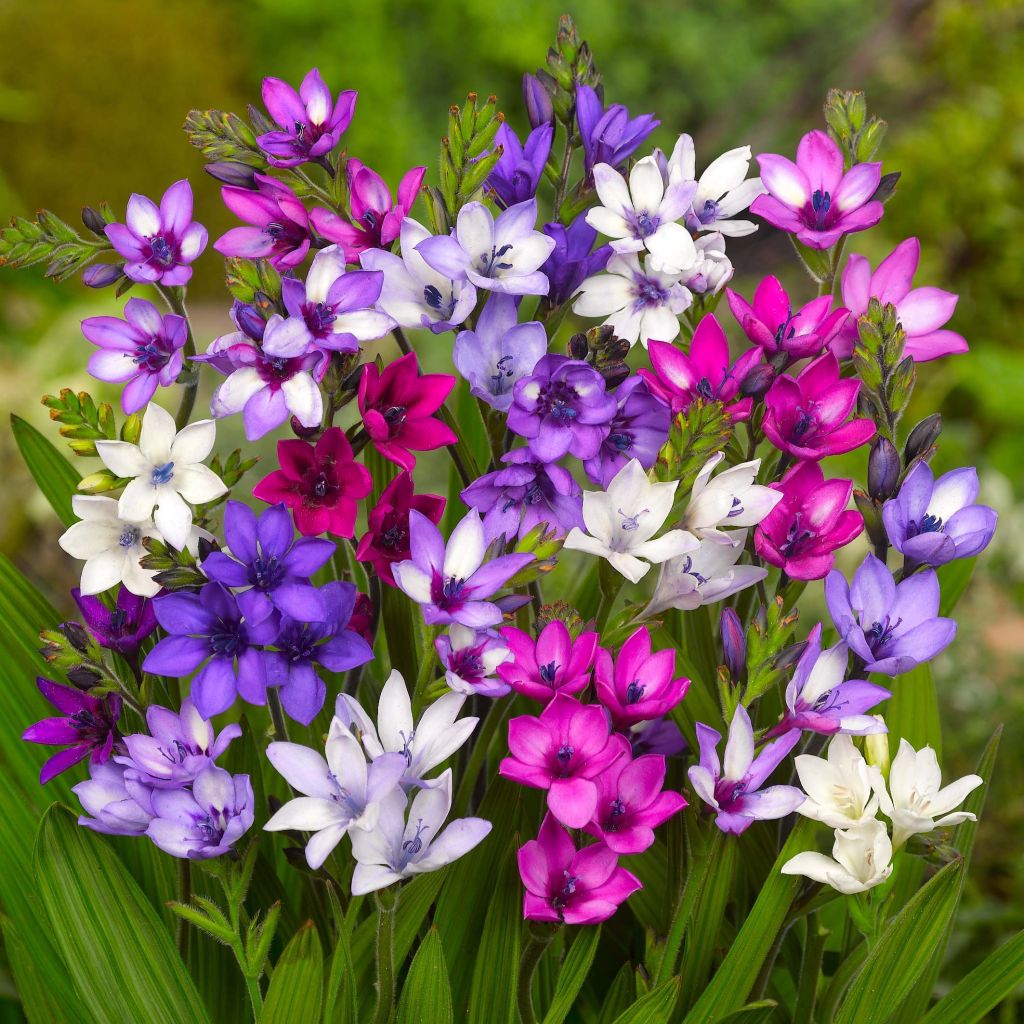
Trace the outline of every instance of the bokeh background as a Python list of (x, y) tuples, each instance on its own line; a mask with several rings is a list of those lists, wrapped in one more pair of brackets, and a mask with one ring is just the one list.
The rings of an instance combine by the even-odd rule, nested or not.
[[(347, 138), (348, 150), (395, 182), (411, 164), (425, 163), (433, 174), (448, 107), (471, 90), (497, 94), (514, 127), (525, 128), (518, 92), (521, 73), (541, 65), (562, 10), (569, 9), (592, 46), (610, 98), (661, 116), (655, 142), (667, 148), (684, 129), (696, 138), (699, 166), (724, 149), (747, 142), (757, 151), (792, 152), (801, 133), (820, 124), (820, 104), (828, 86), (866, 89), (871, 111), (890, 121), (884, 169), (903, 171), (903, 181), (880, 226), (852, 247), (876, 261), (910, 234), (922, 239), (923, 255), (918, 281), (947, 287), (961, 295), (953, 326), (970, 340), (971, 354), (921, 368), (913, 413), (942, 410), (945, 422), (937, 468), (978, 463), (986, 499), (1001, 511), (1001, 528), (960, 610), (960, 639), (935, 665), (946, 731), (946, 775), (967, 773), (996, 722), (1007, 726), (1001, 755), (947, 977), (953, 980), (1000, 938), (1024, 926), (1024, 796), (1018, 782), (1024, 772), (1024, 611), (1024, 206), (1024, 6), (1014, 0), (774, 0), (721, 0), (713, 4), (609, 0), (519, 0), (514, 5), (378, 0), (372, 4), (316, 0), (3, 0), (0, 7), (0, 215), (27, 215), (43, 205), (74, 222), (82, 205), (108, 199), (119, 212), (132, 190), (157, 197), (175, 179), (188, 176), (196, 193), (196, 213), (214, 238), (232, 223), (179, 126), (190, 107), (244, 110), (266, 73), (297, 82), (314, 63), (333, 87), (359, 89), (357, 116)], [(37, 397), (67, 385), (113, 399), (83, 373), (88, 347), (77, 329), (81, 317), (114, 310), (113, 295), (51, 284), (35, 271), (0, 270), (0, 405), (45, 427), (48, 421)], [(28, 477), (7, 431), (0, 432), (0, 546), (61, 605), (73, 570), (54, 544), (58, 527)], [(742, 290), (770, 269), (810, 298), (784, 238), (763, 233), (730, 246)], [(220, 258), (210, 249), (198, 263), (190, 299), (201, 347), (228, 328)]]

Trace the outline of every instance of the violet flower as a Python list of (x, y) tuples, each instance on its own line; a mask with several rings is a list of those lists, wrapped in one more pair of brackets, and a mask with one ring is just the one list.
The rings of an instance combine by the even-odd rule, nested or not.
[(189, 182), (183, 178), (169, 187), (161, 199), (159, 207), (147, 197), (132, 193), (127, 205), (126, 223), (109, 223), (104, 229), (107, 238), (116, 251), (126, 260), (124, 273), (130, 280), (142, 283), (157, 283), (165, 287), (182, 286), (188, 283), (192, 275), (191, 263), (205, 250), (208, 236), (206, 228), (193, 220), (193, 197)]
[(251, 226), (231, 228), (214, 243), (214, 248), (224, 256), (252, 259), (267, 258), (276, 269), (286, 269), (298, 266), (306, 258), (310, 245), (310, 224), (306, 208), (290, 189), (273, 177), (256, 174), (257, 191), (230, 186), (221, 188), (223, 202), (231, 212)]
[(717, 747), (722, 738), (720, 733), (702, 723), (697, 723), (696, 729), (700, 752), (700, 762), (688, 768), (688, 777), (696, 793), (715, 813), (716, 826), (724, 832), (739, 835), (757, 820), (778, 819), (796, 810), (805, 800), (802, 790), (788, 785), (777, 785), (762, 789), (763, 784), (799, 741), (801, 733), (795, 729), (766, 745), (756, 756), (753, 730), (747, 710), (740, 704), (734, 712), (724, 753), (724, 763), (720, 762)]
[(616, 168), (635, 152), (660, 123), (652, 114), (644, 114), (631, 119), (627, 108), (620, 104), (611, 104), (606, 111), (596, 90), (587, 85), (578, 85), (576, 92), (576, 118), (584, 153), (585, 172), (589, 180), (596, 164), (604, 163)]
[(140, 782), (135, 772), (128, 771), (121, 765), (109, 761), (101, 764), (90, 764), (90, 778), (71, 787), (86, 813), (77, 819), (79, 825), (105, 835), (144, 835), (153, 816), (151, 788)]
[(868, 554), (849, 584), (838, 570), (832, 571), (825, 580), (825, 595), (829, 610), (839, 635), (864, 664), (864, 670), (891, 676), (900, 675), (935, 657), (950, 644), (956, 635), (957, 625), (954, 619), (939, 617), (940, 587), (934, 570), (928, 569), (909, 576), (897, 584), (888, 568), (872, 554)]
[(461, 332), (456, 337), (453, 353), (453, 360), (458, 371), (470, 384), (471, 393), (494, 408), (507, 412), (513, 400), (513, 387), (522, 378), (532, 373), (536, 365), (547, 351), (548, 339), (544, 326), (536, 321), (519, 324), (516, 299), (508, 294), (492, 293), (479, 316), (475, 329)]
[(393, 565), (395, 584), (421, 606), (426, 625), (458, 623), (476, 629), (497, 625), (502, 619), (502, 609), (490, 599), (513, 576), (535, 557), (528, 553), (504, 555), (485, 563), (487, 548), (483, 525), (478, 512), (473, 508), (455, 527), (447, 544), (437, 526), (424, 515), (414, 510), (409, 513), (411, 559)]
[(279, 629), (279, 617), (274, 613), (255, 626), (245, 622), (234, 596), (219, 582), (210, 582), (198, 592), (180, 592), (163, 595), (154, 605), (158, 621), (167, 634), (148, 654), (143, 664), (144, 671), (176, 679), (184, 678), (200, 668), (191, 685), (191, 697), (199, 713), (207, 719), (228, 709), (238, 695), (251, 704), (265, 705), (267, 680), (265, 660), (258, 646), (273, 642)]
[(22, 740), (45, 745), (67, 747), (48, 758), (40, 771), (40, 785), (45, 784), (61, 773), (88, 757), (94, 765), (102, 764), (110, 759), (115, 744), (119, 739), (117, 724), (122, 705), (121, 697), (113, 693), (101, 698), (61, 684), (39, 677), (36, 685), (48, 702), (61, 712), (61, 716), (44, 719), (29, 727), (22, 735)]
[(486, 188), (499, 208), (504, 209), (533, 198), (538, 188), (551, 147), (554, 131), (553, 125), (546, 123), (534, 128), (523, 144), (507, 122), (503, 122), (498, 129), (494, 145), (502, 147), (502, 153), (487, 179)]
[(565, 624), (558, 620), (553, 620), (543, 627), (536, 639), (511, 625), (500, 630), (511, 654), (511, 659), (499, 665), (497, 671), (500, 678), (519, 694), (546, 704), (558, 693), (573, 695), (585, 689), (589, 683), (599, 637), (596, 632), (583, 632), (574, 640)]
[(979, 484), (975, 467), (955, 469), (935, 479), (928, 463), (920, 461), (909, 471), (898, 494), (883, 505), (882, 515), (889, 541), (896, 550), (903, 554), (909, 565), (942, 565), (954, 559), (975, 556), (987, 547), (996, 529), (998, 515), (994, 509), (976, 503)]
[(762, 217), (777, 228), (795, 234), (798, 241), (815, 249), (828, 249), (844, 235), (870, 228), (883, 217), (883, 204), (873, 198), (881, 180), (881, 163), (859, 163), (844, 173), (843, 155), (838, 145), (824, 132), (816, 130), (804, 135), (798, 145), (796, 164), (777, 154), (762, 154), (757, 157), (762, 184), (768, 192), (758, 196), (750, 206), (751, 213)]
[(508, 430), (527, 438), (532, 455), (545, 462), (555, 462), (569, 452), (581, 460), (595, 457), (609, 431), (609, 424), (617, 408), (615, 396), (607, 393), (604, 377), (591, 364), (559, 355), (546, 355), (537, 362), (530, 376), (519, 380), (515, 386), (507, 420)]
[(555, 246), (541, 270), (549, 280), (548, 300), (551, 306), (560, 306), (574, 297), (585, 280), (604, 270), (612, 253), (611, 244), (605, 244), (595, 249), (594, 245), (597, 239), (597, 231), (586, 222), (587, 211), (583, 211), (567, 226), (554, 222), (543, 225), (543, 232), (555, 241)]
[(495, 676), (495, 671), (512, 656), (502, 635), (492, 629), (474, 630), (453, 622), (447, 634), (443, 634), (436, 639), (434, 644), (437, 655), (445, 671), (446, 682), (453, 691), (471, 696), (475, 694), (492, 698), (503, 696), (509, 692), (510, 686)]
[(628, 756), (629, 742), (618, 733), (610, 733), (605, 711), (600, 705), (582, 705), (574, 698), (559, 691), (537, 717), (530, 715), (519, 716), (509, 721), (508, 740), (510, 755), (501, 761), (498, 774), (519, 784), (547, 791), (547, 805), (550, 812), (566, 827), (581, 828), (592, 819), (597, 809), (598, 789), (593, 780), (619, 758)]
[(517, 855), (520, 875), (526, 890), (523, 903), (524, 919), (579, 925), (592, 925), (606, 921), (631, 894), (642, 888), (642, 883), (630, 871), (618, 866), (618, 856), (605, 843), (595, 843), (577, 851), (572, 839), (552, 814), (546, 814), (537, 839), (529, 841), (520, 848)]
[(139, 411), (150, 401), (159, 386), (167, 387), (175, 383), (183, 365), (183, 350), (187, 337), (187, 322), (183, 317), (172, 314), (163, 315), (152, 303), (140, 298), (132, 298), (125, 304), (125, 320), (110, 316), (91, 317), (82, 321), (82, 334), (100, 349), (89, 358), (88, 372), (98, 380), (126, 384), (121, 397), (122, 409), (129, 415)]
[(142, 642), (156, 629), (157, 621), (151, 600), (132, 593), (127, 587), (122, 585), (118, 590), (115, 606), (111, 610), (99, 597), (83, 595), (78, 587), (70, 592), (81, 613), (84, 624), (97, 643), (130, 659), (134, 656)]
[(280, 129), (259, 135), (256, 143), (269, 155), (269, 161), (274, 167), (288, 168), (312, 161), (321, 162), (339, 143), (342, 135), (351, 123), (358, 94), (352, 90), (341, 91), (334, 103), (330, 90), (322, 80), (318, 69), (314, 67), (305, 76), (297, 92), (292, 86), (278, 78), (265, 77), (262, 84), (262, 95), (265, 106)]

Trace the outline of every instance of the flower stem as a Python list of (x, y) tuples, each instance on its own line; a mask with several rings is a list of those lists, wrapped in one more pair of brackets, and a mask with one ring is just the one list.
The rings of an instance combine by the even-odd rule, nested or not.
[(599, 566), (599, 579), (600, 599), (595, 618), (596, 629), (599, 633), (604, 629), (619, 592), (624, 582), (624, 577), (617, 573), (606, 560), (602, 559)]
[(258, 979), (246, 976), (245, 981), (250, 1001), (253, 1011), (253, 1016), (254, 1022), (258, 1022), (262, 1016), (263, 1004), (262, 994), (259, 985)]
[[(191, 900), (191, 861), (187, 858), (179, 858), (178, 863), (176, 901), (187, 906)], [(187, 966), (188, 961), (190, 938), (188, 923), (184, 917), (177, 917), (175, 925), (175, 943), (182, 960)]]
[(377, 1001), (372, 1024), (388, 1024), (393, 1009), (395, 993), (394, 958), (394, 919), (398, 896), (396, 891), (386, 888), (376, 892), (376, 902), (378, 913), (376, 945), (377, 979)]
[(484, 765), (488, 750), (496, 734), (506, 721), (511, 712), (513, 703), (511, 699), (492, 700), (479, 733), (476, 738), (454, 802), (452, 816), (457, 817), (465, 815), (468, 811), (477, 779)]
[(276, 738), (281, 741), (288, 741), (288, 727), (279, 693), (276, 688), (268, 688), (267, 693), (267, 702)]
[(517, 1004), (522, 1024), (538, 1024), (533, 1005), (532, 984), (535, 971), (547, 947), (555, 933), (555, 928), (549, 925), (545, 928), (539, 927), (531, 927), (529, 941), (524, 949), (520, 960), (517, 987)]

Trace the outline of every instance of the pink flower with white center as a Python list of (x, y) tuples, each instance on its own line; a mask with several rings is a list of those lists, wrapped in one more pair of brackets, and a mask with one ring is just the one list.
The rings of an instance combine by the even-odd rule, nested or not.
[(515, 692), (547, 704), (557, 693), (576, 694), (588, 685), (599, 636), (596, 632), (584, 632), (573, 641), (566, 624), (554, 619), (546, 625), (535, 640), (525, 632), (510, 626), (500, 629), (512, 655), (511, 659), (498, 666), (498, 674)]

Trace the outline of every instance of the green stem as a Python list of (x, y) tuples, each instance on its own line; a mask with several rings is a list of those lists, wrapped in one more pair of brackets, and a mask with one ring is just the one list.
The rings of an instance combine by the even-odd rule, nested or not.
[(378, 913), (376, 944), (377, 982), (377, 998), (373, 1024), (388, 1024), (394, 1006), (395, 990), (394, 955), (394, 920), (397, 901), (397, 892), (389, 887), (376, 892), (376, 901)]
[(596, 629), (599, 633), (604, 629), (619, 592), (624, 584), (624, 578), (603, 558), (599, 564), (599, 579), (600, 599), (595, 618)]
[(279, 693), (277, 688), (272, 687), (267, 690), (267, 702), (276, 738), (281, 741), (288, 741), (288, 727)]
[(570, 128), (566, 127), (566, 137), (561, 166), (554, 202), (554, 220), (561, 221), (561, 212), (568, 186), (568, 180), (574, 149), (572, 142), (573, 134)]
[(819, 977), (824, 947), (830, 932), (820, 926), (815, 916), (808, 923), (808, 938), (803, 951), (797, 997), (792, 1019), (793, 1024), (813, 1024), (815, 1003), (817, 998)]
[(419, 670), (413, 692), (413, 708), (414, 714), (418, 714), (423, 702), (426, 689), (433, 675), (436, 656), (434, 641), (436, 633), (435, 627), (424, 625), (423, 630), (423, 641), (420, 653)]
[[(258, 979), (247, 976), (245, 978), (246, 986), (253, 1012), (253, 1016), (254, 1022), (259, 1022), (262, 1015), (263, 1005), (263, 1000)], [(240, 952), (236, 949), (236, 957), (241, 957)]]
[(531, 929), (530, 940), (524, 949), (520, 960), (517, 987), (517, 1004), (522, 1024), (538, 1024), (533, 1005), (532, 984), (535, 971), (544, 953), (554, 934), (554, 929), (550, 926), (545, 929)]
[[(176, 899), (178, 903), (188, 905), (191, 901), (191, 861), (186, 858), (180, 858), (178, 862)], [(175, 924), (175, 943), (182, 960), (187, 966), (189, 953), (190, 935), (187, 921), (183, 917), (178, 917)]]

